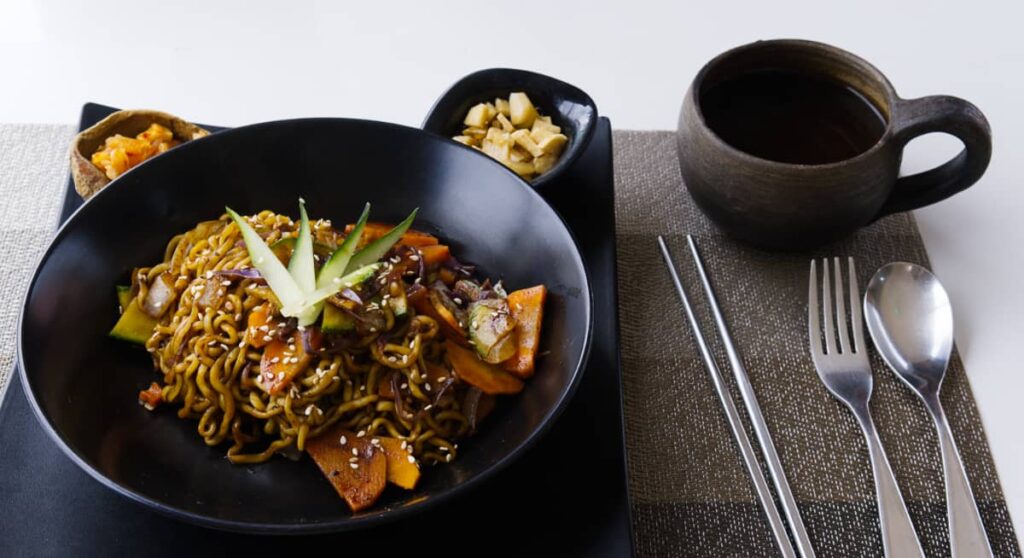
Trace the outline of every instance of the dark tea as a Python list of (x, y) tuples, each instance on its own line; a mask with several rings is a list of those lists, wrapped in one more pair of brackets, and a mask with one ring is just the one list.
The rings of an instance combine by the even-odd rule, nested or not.
[(819, 77), (788, 71), (764, 71), (745, 74), (710, 85), (700, 92), (699, 105), (708, 127), (723, 140), (732, 146), (754, 156), (784, 163), (805, 164), (827, 164), (849, 159), (866, 151), (882, 137), (886, 127), (885, 119), (874, 105), (851, 87)]

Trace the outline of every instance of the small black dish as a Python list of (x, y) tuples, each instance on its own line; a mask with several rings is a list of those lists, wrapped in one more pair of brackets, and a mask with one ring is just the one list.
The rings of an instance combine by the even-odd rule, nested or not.
[(459, 134), (464, 127), (463, 122), (466, 114), (471, 107), (481, 102), (492, 101), (497, 97), (506, 97), (513, 92), (525, 92), (543, 115), (550, 116), (555, 125), (560, 126), (569, 139), (567, 146), (555, 166), (546, 173), (528, 182), (536, 189), (541, 189), (574, 163), (585, 150), (591, 139), (598, 117), (596, 104), (585, 92), (570, 84), (548, 76), (524, 70), (501, 68), (492, 68), (478, 71), (468, 75), (455, 83), (438, 99), (430, 110), (422, 126), (424, 130), (450, 138)]
[[(290, 534), (353, 530), (422, 512), (481, 483), (520, 456), (544, 434), (567, 405), (582, 376), (593, 334), (593, 297), (585, 266), (573, 237), (555, 211), (511, 171), (422, 130), (377, 122), (323, 118), (264, 123), (230, 130), (187, 143), (132, 170), (100, 191), (67, 220), (45, 253), (30, 284), (20, 322), (18, 345), (22, 384), (32, 408), (47, 434), (74, 463), (111, 490), (171, 517), (204, 526), (240, 532)], [(245, 214), (265, 208), (294, 215), (301, 195), (314, 215), (342, 222), (354, 219), (365, 200), (373, 203), (374, 219), (395, 220), (419, 206), (416, 226), (440, 235), (460, 258), (515, 287), (543, 283), (549, 286), (537, 374), (519, 395), (503, 400), (476, 435), (460, 444), (459, 458), (450, 464), (427, 468), (413, 492), (389, 487), (374, 507), (353, 515), (306, 455), (297, 463), (279, 457), (255, 466), (232, 466), (225, 457), (226, 446), (207, 448), (196, 432), (196, 421), (181, 421), (171, 407), (148, 412), (136, 403), (137, 392), (157, 377), (147, 352), (106, 336), (117, 315), (114, 285), (125, 281), (133, 267), (158, 262), (170, 237), (204, 220), (218, 217), (228, 204)]]

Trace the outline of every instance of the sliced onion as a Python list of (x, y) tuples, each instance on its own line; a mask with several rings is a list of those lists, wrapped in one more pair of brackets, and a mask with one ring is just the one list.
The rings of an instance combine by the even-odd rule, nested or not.
[(173, 287), (173, 280), (168, 273), (161, 273), (149, 287), (144, 300), (143, 311), (152, 318), (159, 319), (170, 307), (177, 297), (177, 293)]

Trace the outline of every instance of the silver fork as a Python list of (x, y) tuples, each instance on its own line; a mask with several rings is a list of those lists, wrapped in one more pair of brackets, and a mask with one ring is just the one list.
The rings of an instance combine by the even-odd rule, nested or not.
[[(809, 337), (812, 359), (819, 376), (830, 392), (850, 408), (865, 434), (875, 483), (883, 545), (886, 556), (901, 557), (924, 556), (922, 549), (873, 422), (868, 405), (873, 385), (873, 379), (864, 338), (859, 290), (853, 258), (849, 258), (849, 303), (851, 312), (852, 344), (847, 324), (840, 262), (839, 258), (834, 258), (835, 278), (834, 286), (835, 304), (833, 308), (828, 260), (823, 259), (821, 288), (823, 303), (819, 311), (816, 263), (811, 261), (809, 288)], [(819, 312), (824, 326), (819, 322)], [(824, 347), (821, 343), (824, 332)]]

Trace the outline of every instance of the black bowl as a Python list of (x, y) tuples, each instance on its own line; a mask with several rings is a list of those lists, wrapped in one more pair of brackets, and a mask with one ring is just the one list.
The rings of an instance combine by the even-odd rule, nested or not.
[[(126, 173), (90, 200), (60, 229), (34, 274), (21, 318), (19, 345), (22, 379), (36, 416), (63, 451), (90, 475), (117, 492), (172, 517), (215, 528), (262, 533), (324, 532), (358, 528), (425, 510), (484, 480), (515, 459), (544, 433), (569, 400), (581, 376), (591, 340), (592, 300), (588, 279), (574, 239), (557, 214), (514, 173), (447, 140), (415, 129), (375, 122), (337, 119), (309, 119), (260, 124), (223, 132), (181, 146)], [(306, 455), (298, 463), (281, 458), (256, 466), (232, 466), (225, 458), (226, 447), (207, 448), (196, 432), (197, 422), (180, 420), (169, 406), (149, 413), (136, 403), (137, 393), (157, 378), (147, 352), (106, 336), (117, 317), (114, 285), (127, 282), (131, 268), (159, 261), (169, 237), (222, 214), (226, 203), (244, 214), (266, 208), (294, 215), (301, 195), (314, 218), (330, 218), (339, 224), (354, 220), (366, 200), (372, 203), (374, 220), (398, 220), (416, 206), (421, 209), (415, 226), (440, 235), (456, 255), (513, 288), (543, 283), (550, 288), (537, 373), (518, 396), (503, 399), (477, 435), (460, 443), (459, 458), (451, 464), (426, 468), (416, 491), (388, 487), (374, 508), (354, 516)]]
[(592, 136), (598, 117), (597, 108), (593, 100), (583, 91), (572, 85), (541, 74), (517, 69), (494, 68), (474, 72), (455, 83), (437, 100), (423, 123), (421, 128), (449, 138), (460, 134), (464, 127), (463, 121), (469, 109), (480, 102), (492, 101), (497, 97), (507, 98), (511, 92), (524, 91), (543, 115), (550, 116), (554, 124), (558, 125), (569, 139), (568, 143), (557, 163), (548, 172), (533, 179), (530, 183), (534, 188), (541, 189), (574, 163), (584, 151)]

